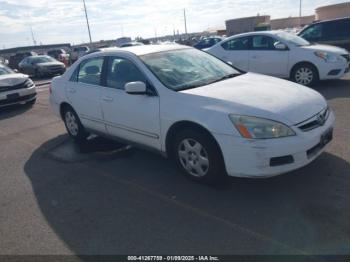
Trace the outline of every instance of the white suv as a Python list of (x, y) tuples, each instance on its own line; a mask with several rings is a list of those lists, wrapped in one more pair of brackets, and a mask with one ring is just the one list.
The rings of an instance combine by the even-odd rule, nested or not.
[(198, 181), (212, 182), (226, 172), (232, 176), (257, 177), (266, 177), (284, 173), (301, 167), (309, 163), (319, 155), (332, 138), (334, 116), (323, 97), (317, 92), (306, 87), (284, 80), (252, 73), (241, 73), (231, 66), (208, 54), (193, 48), (176, 45), (132, 46), (122, 49), (108, 49), (85, 56), (79, 60), (63, 75), (53, 78), (50, 99), (52, 107), (58, 116), (62, 118), (71, 137), (81, 143), (91, 133), (122, 140), (154, 150), (174, 158), (185, 174)]
[(281, 31), (267, 31), (263, 32), (254, 32), (236, 35), (228, 38), (205, 51), (225, 61), (230, 62), (239, 69), (278, 77), (290, 79), (300, 84), (307, 85), (314, 85), (318, 80), (335, 79), (343, 77), (349, 70), (350, 57), (348, 52), (344, 49), (338, 47), (325, 45), (313, 44), (295, 35)]

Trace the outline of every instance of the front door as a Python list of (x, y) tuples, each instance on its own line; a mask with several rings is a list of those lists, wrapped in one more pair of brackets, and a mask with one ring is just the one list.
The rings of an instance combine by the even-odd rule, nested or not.
[(106, 77), (104, 85), (102, 89), (101, 103), (107, 130), (111, 135), (145, 145), (153, 148), (160, 149), (161, 145), (160, 140), (159, 98), (156, 94), (155, 90), (152, 90), (154, 95), (138, 95), (126, 93), (124, 88), (126, 83), (130, 82), (141, 81), (147, 84), (149, 88), (153, 89), (144, 75), (132, 61), (121, 57), (108, 57)]
[(251, 43), (251, 49), (249, 59), (249, 71), (269, 75), (279, 77), (288, 77), (289, 75), (288, 68), (289, 50), (279, 50), (275, 48), (274, 44), (279, 41), (269, 36), (261, 35), (256, 35), (252, 36)]

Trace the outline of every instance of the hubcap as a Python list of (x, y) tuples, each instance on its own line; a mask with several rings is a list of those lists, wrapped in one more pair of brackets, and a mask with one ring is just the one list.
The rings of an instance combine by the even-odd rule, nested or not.
[(314, 76), (312, 70), (306, 67), (302, 67), (296, 71), (295, 78), (297, 83), (301, 84), (306, 85), (310, 84), (312, 81)]
[(70, 134), (74, 136), (77, 136), (78, 132), (78, 124), (76, 118), (72, 112), (68, 111), (65, 115), (65, 120), (67, 128)]
[(207, 152), (203, 146), (200, 143), (193, 139), (184, 139), (179, 145), (178, 150), (178, 154), (180, 162), (183, 167), (186, 171), (192, 175), (197, 177), (201, 177), (207, 174), (209, 167), (209, 161)]

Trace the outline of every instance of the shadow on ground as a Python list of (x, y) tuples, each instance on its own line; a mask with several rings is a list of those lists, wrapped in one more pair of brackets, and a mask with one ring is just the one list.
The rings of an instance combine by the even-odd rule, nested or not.
[(316, 254), (350, 254), (350, 208), (349, 203), (350, 163), (334, 155), (326, 153), (307, 167), (292, 173), (269, 179), (258, 180), (242, 179), (230, 179), (220, 187), (210, 187), (193, 183), (182, 177), (169, 161), (150, 153), (125, 147), (99, 138), (93, 140), (79, 152), (80, 149), (71, 149), (79, 155), (85, 155), (84, 161), (61, 161), (51, 155), (62, 146), (67, 146), (67, 136), (61, 136), (47, 142), (33, 152), (23, 168), (31, 183), (39, 206), (45, 218), (57, 235), (77, 254), (215, 254), (295, 254), (301, 252)]
[(337, 98), (350, 98), (350, 80), (348, 79), (341, 79), (337, 80), (330, 80), (320, 81), (314, 89), (322, 94), (327, 100)]
[(23, 105), (19, 104), (20, 105), (14, 105), (3, 107), (0, 108), (0, 120), (2, 120), (14, 117), (20, 114), (22, 114), (29, 110), (33, 107), (32, 105), (24, 104)]

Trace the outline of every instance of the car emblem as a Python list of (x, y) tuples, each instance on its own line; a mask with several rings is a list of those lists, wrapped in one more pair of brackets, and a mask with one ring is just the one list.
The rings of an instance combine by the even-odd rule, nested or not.
[(317, 121), (321, 126), (324, 125), (324, 124), (326, 120), (324, 115), (323, 114), (319, 114), (317, 117)]

